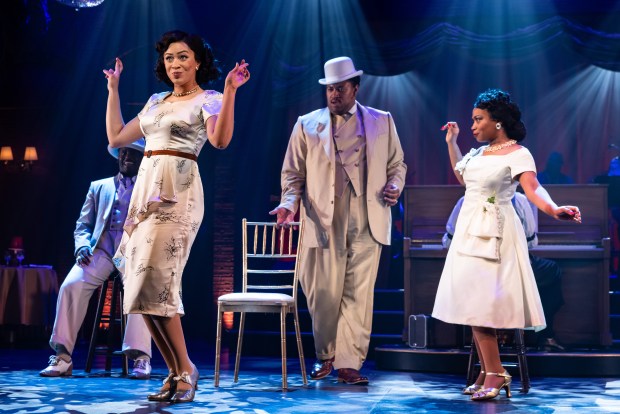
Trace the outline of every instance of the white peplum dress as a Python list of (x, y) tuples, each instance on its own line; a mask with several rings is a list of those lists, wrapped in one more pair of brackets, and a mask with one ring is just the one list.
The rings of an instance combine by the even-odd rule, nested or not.
[(145, 155), (142, 161), (132, 195), (120, 245), (114, 257), (114, 263), (123, 275), (124, 289), (124, 312), (170, 317), (178, 313), (184, 315), (181, 287), (181, 277), (204, 213), (204, 195), (197, 163), (193, 160), (171, 155), (154, 155), (147, 158), (148, 150), (174, 150), (198, 156), (207, 138), (205, 123), (210, 116), (219, 114), (223, 95), (214, 91), (206, 91), (186, 101), (167, 102), (163, 100), (170, 92), (153, 94), (138, 115), (142, 131), (146, 140)]
[(455, 230), (438, 287), (432, 316), (447, 323), (494, 328), (514, 328), (542, 330), (546, 323), (536, 283), (529, 259), (526, 237), (521, 223), (513, 207), (511, 200), (519, 183), (514, 178), (525, 171), (537, 172), (531, 153), (524, 147), (505, 155), (483, 155), (482, 147), (471, 151), (455, 166), (462, 174), (466, 187), (465, 198), (457, 220)]

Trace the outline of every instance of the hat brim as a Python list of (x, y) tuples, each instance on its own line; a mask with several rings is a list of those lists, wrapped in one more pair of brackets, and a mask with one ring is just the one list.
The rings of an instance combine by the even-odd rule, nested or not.
[[(145, 147), (145, 142), (144, 138), (140, 138), (140, 139), (129, 144), (123, 147), (134, 149), (141, 152), (142, 153), (144, 153)], [(113, 148), (108, 145), (108, 150), (111, 156), (112, 155), (114, 158), (118, 159), (119, 153), (119, 149), (121, 148)]]
[(325, 78), (319, 79), (318, 82), (322, 85), (329, 85), (342, 82), (355, 77), (363, 74), (363, 70), (359, 70), (350, 74), (339, 77)]

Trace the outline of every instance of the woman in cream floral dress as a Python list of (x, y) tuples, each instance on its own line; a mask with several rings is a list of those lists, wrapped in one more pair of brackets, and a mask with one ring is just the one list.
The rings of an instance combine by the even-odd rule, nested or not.
[(477, 141), (489, 144), (473, 150), (463, 157), (457, 144), (459, 129), (455, 122), (448, 122), (443, 129), (447, 129), (446, 139), (451, 163), (457, 178), (466, 188), (464, 200), (439, 284), (432, 316), (449, 323), (471, 326), (481, 365), (481, 372), (475, 383), (462, 391), (474, 400), (486, 400), (496, 397), (503, 387), (509, 397), (511, 378), (501, 364), (495, 329), (500, 328), (528, 328), (538, 330), (545, 328), (545, 320), (528, 254), (527, 243), (523, 228), (510, 202), (519, 183), (529, 200), (545, 213), (557, 219), (581, 222), (580, 210), (574, 206), (557, 206), (536, 179), (536, 169), (532, 155), (526, 148), (518, 144), (526, 135), (519, 108), (504, 91), (488, 90), (478, 96), (472, 115), (472, 132)]
[(188, 356), (180, 319), (184, 313), (181, 296), (181, 277), (204, 212), (203, 188), (196, 160), (204, 143), (208, 140), (215, 148), (225, 148), (232, 139), (234, 120), (234, 105), (236, 90), (249, 79), (248, 64), (242, 61), (227, 74), (223, 93), (202, 89), (199, 85), (217, 79), (220, 73), (210, 48), (200, 37), (179, 31), (166, 32), (156, 44), (157, 55), (156, 76), (174, 89), (170, 92), (164, 92), (152, 95), (138, 116), (125, 124), (121, 115), (118, 87), (123, 65), (117, 57), (115, 68), (103, 71), (108, 81), (108, 99), (106, 117), (106, 127), (110, 147), (122, 147), (144, 135), (146, 141), (145, 156), (142, 162), (132, 196), (122, 240), (114, 259), (123, 276), (125, 288), (124, 313), (142, 313), (154, 340), (167, 364), (169, 374), (160, 390), (148, 396), (148, 400), (159, 401), (184, 402), (193, 401), (199, 375), (197, 369)]

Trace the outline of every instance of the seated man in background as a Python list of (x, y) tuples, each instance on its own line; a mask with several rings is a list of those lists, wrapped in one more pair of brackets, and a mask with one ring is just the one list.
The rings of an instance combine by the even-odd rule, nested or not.
[[(564, 303), (561, 288), (561, 267), (554, 261), (529, 254), (531, 264), (540, 296), (547, 324), (546, 328), (537, 333), (537, 338), (539, 350), (547, 352), (560, 352), (566, 350), (556, 340), (553, 328), (555, 315)], [(537, 233), (538, 229), (537, 209), (529, 203), (526, 196), (517, 192), (512, 200), (517, 215), (520, 219), (524, 229), (529, 249), (538, 245)], [(454, 232), (456, 223), (464, 199), (462, 196), (455, 206), (446, 225), (446, 232), (442, 239), (442, 245), (448, 249)]]
[[(76, 263), (72, 268), (60, 288), (54, 325), (49, 344), (56, 353), (49, 358), (49, 366), (40, 372), (40, 376), (51, 377), (72, 375), (73, 364), (71, 356), (73, 352), (78, 332), (84, 320), (91, 296), (116, 269), (112, 260), (122, 236), (130, 198), (144, 152), (144, 138), (123, 148), (117, 149), (108, 148), (111, 155), (118, 159), (119, 173), (112, 177), (92, 182), (78, 220), (74, 234)], [(137, 379), (150, 379), (151, 337), (141, 314), (130, 314), (127, 318), (126, 330), (122, 348), (127, 357), (135, 361), (130, 377)]]
[(545, 169), (537, 174), (538, 181), (542, 184), (574, 184), (574, 180), (569, 176), (561, 172), (564, 163), (562, 154), (558, 152), (551, 152), (546, 163)]

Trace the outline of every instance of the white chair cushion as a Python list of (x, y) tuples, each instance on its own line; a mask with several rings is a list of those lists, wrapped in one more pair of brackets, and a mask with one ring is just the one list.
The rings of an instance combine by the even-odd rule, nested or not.
[(251, 292), (247, 293), (232, 293), (223, 295), (218, 298), (218, 302), (229, 302), (227, 303), (236, 302), (248, 302), (271, 303), (293, 303), (294, 301), (293, 297), (289, 295), (279, 293), (259, 292)]

